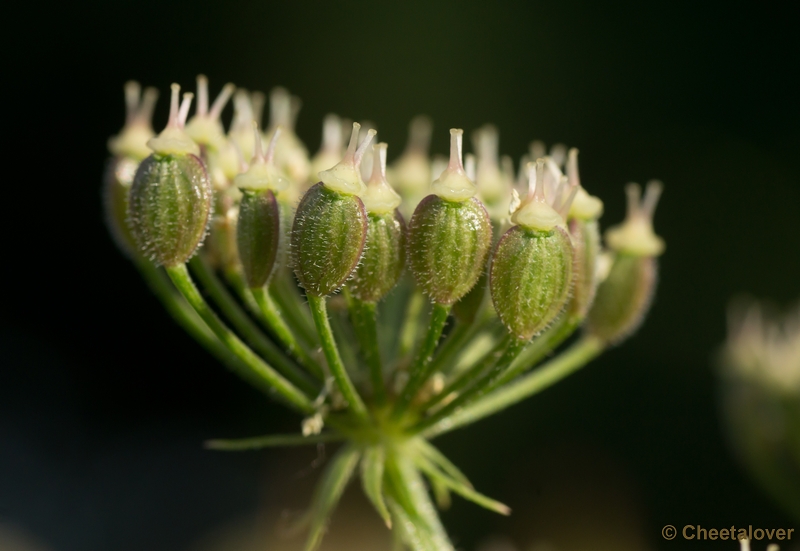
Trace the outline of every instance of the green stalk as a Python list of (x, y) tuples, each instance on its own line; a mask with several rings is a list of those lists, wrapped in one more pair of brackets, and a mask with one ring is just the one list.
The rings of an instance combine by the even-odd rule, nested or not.
[(307, 295), (311, 311), (328, 365), (340, 391), (355, 415), (362, 421), (367, 422), (369, 418), (368, 413), (363, 401), (357, 392), (350, 378), (342, 361), (332, 332), (327, 313), (326, 297)]
[(564, 317), (560, 322), (552, 326), (529, 345), (512, 363), (509, 369), (489, 388), (489, 392), (513, 380), (519, 375), (532, 367), (553, 351), (577, 329), (582, 322), (584, 318), (572, 317)]
[(273, 447), (287, 447), (308, 445), (341, 441), (345, 439), (344, 435), (336, 433), (324, 433), (322, 434), (305, 436), (301, 434), (283, 435), (269, 435), (257, 437), (238, 439), (217, 439), (209, 440), (204, 443), (204, 448), (224, 451), (235, 451), (252, 450)]
[(457, 364), (458, 357), (464, 352), (467, 345), (475, 336), (485, 329), (488, 328), (492, 321), (496, 319), (496, 314), (493, 308), (486, 307), (482, 307), (480, 311), (470, 323), (458, 323), (452, 332), (446, 339), (433, 361), (436, 365), (433, 371), (441, 371), (446, 375), (451, 374)]
[(233, 289), (250, 312), (256, 316), (260, 316), (260, 310), (254, 298), (247, 285), (240, 269), (232, 268), (226, 268), (224, 271), (225, 280)]
[(431, 397), (424, 405), (420, 407), (420, 411), (425, 411), (436, 405), (454, 392), (458, 392), (474, 381), (490, 366), (497, 362), (500, 354), (508, 345), (510, 337), (506, 336), (501, 341), (470, 368), (462, 372), (454, 379), (449, 382), (441, 392)]
[(297, 340), (282, 317), (266, 288), (262, 288), (249, 289), (252, 295), (264, 320), (270, 329), (287, 350), (294, 357), (319, 380), (324, 380), (324, 374), (319, 364), (310, 357), (306, 351)]
[(383, 374), (382, 362), (378, 342), (376, 307), (376, 303), (363, 301), (349, 293), (345, 287), (343, 292), (347, 300), (357, 340), (370, 374), (370, 378), (376, 405), (381, 406), (387, 402), (387, 394)]
[(397, 353), (397, 358), (405, 358), (413, 350), (415, 341), (419, 331), (420, 318), (425, 304), (425, 298), (421, 290), (414, 286), (412, 287), (411, 296), (409, 300), (402, 328), (399, 333), (399, 349)]
[(310, 396), (317, 396), (319, 389), (305, 375), (299, 368), (284, 355), (282, 350), (265, 336), (241, 308), (221, 282), (205, 260), (199, 254), (189, 262), (190, 266), (200, 282), (224, 315), (232, 324), (236, 331), (243, 336), (246, 341), (284, 376)]
[[(318, 362), (311, 357), (305, 344), (299, 342), (294, 333), (289, 327), (280, 310), (276, 305), (267, 287), (259, 290), (252, 289), (248, 287), (240, 270), (234, 269), (226, 269), (225, 274), (226, 281), (235, 291), (247, 308), (281, 343), (300, 364), (307, 369), (319, 380), (324, 380), (324, 374)], [(257, 293), (263, 293), (264, 297), (257, 297)]]
[(440, 339), (450, 311), (452, 306), (434, 303), (431, 314), (428, 330), (409, 372), (409, 379), (396, 403), (393, 415), (395, 419), (401, 418), (416, 395), (433, 372), (431, 358)]
[(304, 302), (291, 272), (280, 268), (269, 283), (270, 294), (286, 317), (286, 322), (292, 330), (308, 347), (313, 349), (318, 347), (319, 343), (314, 329), (312, 320), (308, 317)]
[(282, 396), (288, 403), (301, 412), (307, 414), (313, 413), (315, 409), (309, 398), (251, 350), (219, 319), (204, 299), (193, 282), (185, 264), (165, 268), (167, 273), (179, 291), (202, 319), (225, 346), (243, 362), (235, 368), (239, 374), (249, 381), (255, 381), (260, 388), (269, 388)]
[(457, 321), (455, 327), (447, 336), (431, 363), (434, 372), (440, 370), (445, 366), (449, 365), (450, 361), (454, 355), (461, 351), (463, 345), (478, 328), (478, 324), (473, 323), (469, 324)]
[(188, 334), (228, 367), (234, 371), (242, 367), (240, 361), (216, 336), (177, 291), (162, 271), (149, 262), (137, 260), (136, 265), (151, 290), (162, 303), (173, 318)]
[(337, 300), (335, 304), (328, 303), (329, 322), (343, 363), (348, 366), (353, 366), (353, 371), (357, 378), (362, 372), (357, 369), (361, 367), (360, 359), (358, 355), (356, 337), (352, 323), (350, 323), (349, 314), (345, 303), (343, 310), (341, 302)]
[(514, 360), (527, 346), (528, 341), (512, 338), (506, 347), (503, 355), (495, 364), (489, 372), (485, 374), (469, 388), (463, 392), (459, 396), (436, 413), (418, 423), (411, 429), (414, 433), (423, 431), (467, 404), (476, 400), (485, 395), (492, 386), (506, 371)]
[(555, 384), (582, 367), (601, 353), (605, 348), (605, 344), (598, 339), (587, 336), (577, 342), (559, 356), (546, 363), (531, 373), (467, 406), (450, 417), (442, 419), (434, 425), (426, 429), (422, 434), (425, 438), (430, 439), (474, 422), (498, 412), (527, 398)]

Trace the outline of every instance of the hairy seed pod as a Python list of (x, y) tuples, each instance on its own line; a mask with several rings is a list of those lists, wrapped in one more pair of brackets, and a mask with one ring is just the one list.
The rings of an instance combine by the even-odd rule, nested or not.
[(397, 208), (400, 204), (401, 198), (391, 187), (386, 179), (386, 160), (387, 144), (381, 143), (373, 146), (373, 158), (372, 173), (362, 198), (368, 214), (368, 225), (366, 243), (361, 261), (354, 272), (349, 286), (356, 297), (365, 302), (378, 302), (394, 287), (402, 274), (405, 265), (406, 241), (406, 223)]
[(128, 198), (132, 181), (139, 163), (131, 158), (124, 157), (109, 160), (104, 176), (103, 199), (106, 223), (115, 243), (127, 257), (132, 258), (138, 255), (138, 250), (134, 239), (126, 222), (128, 209)]
[(205, 166), (198, 156), (199, 147), (182, 131), (193, 95), (185, 93), (183, 103), (178, 107), (179, 86), (173, 84), (169, 123), (159, 136), (150, 139), (147, 144), (154, 152), (141, 163), (136, 172), (129, 196), (128, 219), (131, 231), (140, 251), (158, 265), (173, 266), (184, 263), (192, 256), (206, 235), (212, 209), (212, 187)]
[(398, 210), (392, 213), (380, 214), (369, 214), (365, 249), (361, 261), (353, 273), (352, 279), (348, 284), (354, 295), (363, 301), (370, 302), (378, 302), (394, 287), (402, 274), (405, 265), (406, 233), (406, 225)]
[(143, 161), (136, 173), (129, 197), (129, 220), (131, 231), (142, 253), (159, 265), (172, 266), (184, 263), (191, 258), (206, 235), (211, 212), (212, 188), (204, 166), (199, 158), (191, 154), (177, 156), (160, 156), (152, 155)]
[(108, 147), (112, 155), (107, 164), (104, 176), (103, 198), (106, 222), (113, 239), (117, 245), (127, 257), (133, 258), (139, 255), (134, 239), (127, 224), (128, 196), (138, 166), (151, 152), (147, 145), (148, 140), (154, 135), (151, 124), (152, 112), (159, 93), (153, 88), (146, 88), (142, 94), (140, 84), (132, 80), (125, 84), (126, 122), (120, 133), (109, 140)]
[(531, 230), (520, 226), (513, 226), (499, 241), (493, 256), (490, 272), (490, 289), (495, 308), (501, 320), (516, 338), (527, 341), (549, 325), (559, 314), (567, 303), (572, 285), (574, 253), (569, 235), (560, 226), (548, 231)]
[(254, 135), (254, 156), (247, 171), (235, 177), (234, 183), (242, 192), (236, 229), (238, 254), (248, 285), (252, 288), (261, 288), (267, 283), (275, 268), (280, 248), (280, 241), (283, 218), (279, 203), (275, 195), (288, 187), (289, 183), (283, 172), (278, 169), (273, 162), (276, 145), (281, 134), (281, 127), (276, 128), (266, 153), (263, 152), (261, 134), (255, 121), (252, 124)]
[(482, 203), (476, 197), (477, 189), (464, 170), (462, 159), (463, 130), (451, 129), (451, 144), (449, 165), (431, 185), (433, 193), (422, 200), (415, 210), (409, 225), (408, 248), (409, 265), (419, 286), (436, 303), (447, 305), (457, 302), (472, 289), (483, 272), (491, 244), (492, 228), (488, 214)]
[(435, 195), (429, 195), (418, 206), (409, 224), (408, 247), (409, 264), (417, 283), (432, 300), (440, 304), (454, 304), (471, 290), (483, 272), (491, 244), (492, 228), (487, 212), (481, 203), (475, 197), (462, 202), (447, 201)]
[(367, 214), (361, 199), (354, 195), (347, 195), (329, 189), (319, 182), (306, 193), (297, 208), (291, 236), (291, 250), (295, 273), (306, 292), (315, 296), (326, 296), (339, 289), (350, 276), (361, 258), (367, 234)]
[(271, 190), (255, 192), (244, 190), (239, 209), (239, 213), (236, 231), (237, 249), (246, 280), (250, 288), (259, 288), (265, 285), (274, 271), (279, 245), (281, 218), (279, 206), (274, 194)]
[(575, 250), (575, 261), (574, 265), (575, 279), (572, 295), (568, 308), (570, 315), (578, 319), (585, 318), (594, 300), (598, 282), (596, 274), (597, 257), (600, 251), (600, 240), (597, 220), (571, 219), (568, 224), (569, 230)]
[(628, 215), (621, 225), (609, 229), (606, 235), (606, 242), (616, 254), (608, 275), (598, 287), (594, 302), (588, 314), (587, 325), (588, 333), (612, 344), (617, 344), (633, 333), (641, 324), (650, 307), (657, 281), (657, 257), (664, 251), (664, 242), (653, 232), (652, 219), (662, 189), (660, 182), (649, 182), (643, 201), (640, 201), (641, 190), (637, 184), (631, 184), (626, 187), (628, 198)]
[(608, 275), (598, 288), (595, 299), (587, 319), (587, 329), (589, 333), (611, 344), (617, 344), (635, 332), (642, 323), (651, 303), (657, 280), (657, 260), (652, 257), (641, 257), (625, 254), (618, 254), (614, 260)]

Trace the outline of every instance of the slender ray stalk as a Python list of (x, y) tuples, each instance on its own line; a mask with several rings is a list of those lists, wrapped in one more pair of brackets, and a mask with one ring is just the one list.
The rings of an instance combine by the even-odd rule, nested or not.
[(369, 370), (370, 380), (375, 400), (377, 406), (382, 406), (386, 403), (387, 395), (379, 346), (378, 342), (376, 306), (374, 302), (363, 301), (354, 296), (345, 289), (344, 293), (350, 310), (351, 317), (362, 354)]
[(369, 417), (365, 404), (359, 395), (349, 376), (343, 363), (332, 332), (328, 317), (326, 302), (326, 297), (320, 297), (309, 295), (308, 300), (314, 322), (317, 328), (327, 362), (331, 372), (342, 395), (356, 416), (363, 421), (368, 421)]
[(206, 302), (193, 282), (185, 264), (181, 264), (165, 268), (167, 273), (180, 293), (225, 346), (242, 361), (241, 365), (237, 366), (237, 372), (244, 378), (251, 382), (256, 382), (260, 388), (270, 388), (281, 396), (293, 407), (306, 415), (314, 412), (314, 405), (305, 394), (257, 355), (228, 328), (217, 316)]
[(204, 288), (223, 314), (248, 343), (284, 376), (310, 396), (315, 396), (319, 390), (293, 362), (285, 356), (282, 350), (264, 335), (252, 320), (247, 315), (231, 295), (204, 259), (199, 255), (193, 258), (189, 263), (193, 271)]
[(322, 434), (305, 436), (301, 434), (283, 435), (269, 435), (256, 437), (237, 439), (217, 439), (209, 440), (204, 443), (204, 448), (225, 451), (236, 451), (251, 450), (274, 447), (288, 447), (308, 445), (341, 441), (345, 439), (344, 435), (337, 433), (324, 433)]
[(317, 379), (321, 380), (325, 377), (323, 371), (319, 364), (312, 358), (308, 354), (295, 337), (280, 313), (266, 288), (249, 289), (254, 299), (263, 318), (270, 329), (275, 335), (278, 340), (285, 346), (289, 353), (297, 359), (301, 365), (310, 371)]
[(421, 435), (430, 439), (460, 427), (465, 426), (502, 410), (544, 390), (581, 368), (601, 353), (605, 347), (604, 342), (592, 337), (584, 337), (560, 355), (518, 380), (487, 395), (457, 412), (451, 416), (440, 420), (434, 425), (426, 429)]
[(409, 372), (409, 379), (396, 403), (393, 415), (395, 419), (401, 418), (416, 395), (433, 372), (431, 368), (431, 358), (440, 339), (452, 306), (434, 303), (431, 314), (428, 330)]

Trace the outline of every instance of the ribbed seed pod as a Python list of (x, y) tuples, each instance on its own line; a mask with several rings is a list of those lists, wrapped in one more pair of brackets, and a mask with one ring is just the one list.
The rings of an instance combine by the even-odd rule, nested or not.
[(491, 242), (492, 229), (488, 215), (481, 202), (474, 198), (461, 202), (447, 201), (435, 195), (429, 195), (417, 207), (409, 225), (409, 239), (408, 252), (409, 264), (417, 283), (432, 300), (440, 304), (453, 304), (469, 292), (476, 283), (484, 269)]
[(339, 289), (350, 276), (361, 258), (367, 236), (367, 214), (364, 204), (357, 194), (365, 193), (366, 188), (359, 171), (360, 162), (366, 148), (376, 133), (373, 129), (357, 148), (360, 125), (354, 122), (351, 138), (345, 157), (339, 164), (319, 174), (322, 181), (310, 188), (298, 205), (292, 229), (291, 252), (294, 269), (300, 283), (309, 294), (320, 297), (326, 296)]
[(475, 185), (467, 176), (462, 163), (462, 148), (463, 130), (451, 129), (451, 147), (449, 164), (442, 174), (432, 185), (433, 194), (422, 200), (416, 209), (409, 224), (408, 249), (409, 264), (417, 283), (434, 302), (451, 306), (471, 290), (484, 270), (492, 238), (492, 226), (487, 212), (482, 203), (473, 196), (478, 192)]
[(198, 156), (199, 148), (183, 130), (193, 94), (184, 94), (183, 102), (178, 106), (179, 86), (173, 83), (169, 121), (167, 127), (156, 137), (149, 140), (147, 144), (155, 152), (142, 162), (136, 172), (129, 197), (128, 220), (132, 234), (141, 252), (159, 265), (172, 266), (184, 263), (192, 256), (206, 235), (212, 209), (212, 188), (205, 166)]
[(529, 184), (528, 193), (524, 200), (514, 197), (511, 220), (516, 224), (500, 239), (494, 253), (490, 273), (490, 288), (495, 310), (512, 335), (523, 341), (527, 341), (549, 325), (566, 306), (573, 283), (575, 254), (569, 234), (562, 228), (576, 191), (562, 176), (557, 183), (544, 172), (549, 159), (538, 159), (536, 164), (528, 164)]
[(246, 280), (250, 288), (260, 288), (266, 284), (274, 270), (279, 246), (280, 227), (281, 223), (279, 206), (274, 194), (271, 190), (256, 192), (244, 191), (239, 208), (239, 214), (236, 233), (239, 258), (244, 271)]
[(516, 338), (527, 341), (548, 326), (563, 309), (569, 297), (573, 275), (573, 250), (569, 236), (560, 226), (548, 231), (530, 230), (520, 226), (513, 226), (499, 241), (492, 259), (490, 274), (490, 286), (493, 302), (501, 320)]
[(128, 81), (125, 86), (126, 112), (126, 122), (120, 133), (109, 140), (108, 146), (112, 156), (107, 164), (104, 176), (103, 197), (106, 223), (115, 242), (125, 255), (132, 258), (138, 255), (137, 246), (126, 221), (128, 214), (128, 196), (139, 163), (151, 153), (146, 142), (154, 135), (151, 124), (152, 112), (159, 93), (153, 88), (146, 88), (142, 95), (140, 85), (134, 81)]
[(400, 196), (391, 188), (386, 179), (386, 158), (387, 144), (381, 143), (373, 146), (374, 155), (372, 173), (362, 198), (368, 214), (368, 224), (365, 248), (361, 261), (353, 273), (349, 286), (354, 296), (365, 302), (378, 302), (394, 287), (402, 274), (405, 265), (406, 249), (406, 223), (397, 208), (401, 201)]
[(585, 318), (594, 300), (598, 284), (597, 269), (597, 262), (600, 251), (600, 242), (598, 218), (602, 215), (603, 207), (601, 200), (588, 194), (581, 186), (577, 159), (579, 151), (575, 148), (571, 148), (568, 153), (567, 168), (567, 176), (569, 183), (577, 192), (570, 207), (568, 217), (568, 226), (575, 252), (575, 282), (571, 300), (568, 306), (569, 315), (576, 320), (581, 320)]
[(129, 220), (131, 231), (142, 253), (159, 265), (170, 266), (184, 263), (191, 258), (206, 234), (211, 211), (212, 189), (206, 170), (199, 158), (191, 154), (162, 156), (152, 155), (143, 161), (136, 173), (129, 198)]
[(570, 233), (575, 251), (575, 257), (574, 270), (575, 274), (573, 291), (568, 309), (570, 314), (582, 320), (586, 315), (594, 300), (597, 287), (596, 267), (598, 255), (600, 251), (600, 240), (597, 220), (591, 220), (571, 219), (568, 224)]
[(608, 275), (599, 287), (587, 321), (587, 329), (593, 335), (613, 344), (620, 342), (637, 330), (649, 309), (657, 282), (657, 260), (652, 257), (639, 257), (620, 253), (615, 259)]
[(587, 318), (587, 332), (611, 344), (617, 344), (629, 336), (639, 327), (650, 307), (657, 281), (657, 257), (663, 252), (664, 243), (652, 230), (652, 218), (661, 190), (661, 183), (650, 182), (644, 198), (640, 203), (641, 190), (637, 184), (629, 184), (626, 189), (628, 197), (628, 214), (624, 223), (607, 231), (606, 242), (616, 254), (608, 276), (598, 287), (595, 299)]
[(406, 224), (398, 212), (379, 215), (369, 213), (366, 246), (361, 261), (355, 270), (349, 284), (354, 295), (363, 301), (370, 302), (378, 302), (394, 287), (402, 274), (405, 264), (406, 232)]
[(254, 143), (254, 156), (247, 171), (235, 177), (234, 183), (242, 192), (236, 228), (237, 250), (246, 280), (250, 288), (260, 288), (265, 285), (274, 271), (280, 248), (281, 228), (283, 223), (281, 209), (275, 194), (287, 188), (290, 182), (273, 163), (276, 144), (281, 133), (281, 127), (276, 128), (266, 153), (263, 152), (261, 135), (257, 123), (253, 121)]
[(106, 224), (115, 243), (125, 255), (131, 258), (138, 254), (137, 246), (126, 221), (128, 214), (128, 198), (132, 181), (139, 163), (131, 158), (116, 158), (108, 162), (104, 176), (103, 198)]
[(354, 195), (347, 195), (330, 190), (319, 182), (307, 192), (299, 204), (292, 229), (291, 244), (292, 259), (296, 275), (306, 292), (316, 296), (326, 296), (339, 289), (350, 276), (361, 258), (367, 234), (367, 215), (361, 199)]

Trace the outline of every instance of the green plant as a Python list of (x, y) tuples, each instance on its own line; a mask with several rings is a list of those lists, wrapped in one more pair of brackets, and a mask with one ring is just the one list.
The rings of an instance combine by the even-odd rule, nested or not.
[[(310, 529), (306, 549), (315, 549), (345, 485), (359, 471), (364, 491), (402, 546), (417, 550), (453, 549), (426, 488), (427, 479), (439, 505), (447, 504), (451, 492), (505, 515), (508, 507), (477, 492), (462, 472), (430, 443), (433, 438), (500, 411), (556, 383), (635, 331), (648, 309), (656, 281), (656, 260), (664, 244), (652, 231), (652, 217), (662, 187), (650, 182), (642, 202), (639, 185), (628, 185), (628, 218), (607, 234), (608, 250), (601, 250), (598, 221), (603, 204), (580, 186), (576, 150), (555, 146), (548, 157), (539, 141), (532, 144), (530, 163), (523, 162), (516, 184), (510, 159), (498, 160), (497, 130), (485, 126), (474, 135), (477, 154), (462, 164), (462, 129), (450, 130), (450, 163), (436, 168), (427, 156), (431, 127), (427, 119), (414, 119), (408, 149), (390, 168), (386, 167), (386, 144), (373, 145), (373, 155), (367, 155), (375, 130), (363, 134), (354, 122), (348, 148), (343, 151), (341, 123), (334, 115), (325, 118), (323, 147), (312, 160), (293, 130), (298, 102), (281, 88), (270, 94), (271, 120), (265, 135), (258, 128), (264, 96), (225, 88), (209, 110), (206, 78), (198, 77), (198, 113), (187, 122), (192, 94), (179, 101), (179, 87), (173, 84), (169, 124), (155, 137), (149, 121), (156, 92), (147, 89), (140, 104), (138, 84), (127, 84), (128, 121), (120, 134), (109, 142), (113, 156), (106, 178), (106, 205), (111, 233), (176, 320), (201, 344), (238, 375), (303, 416), (300, 433), (208, 442), (209, 449), (230, 450), (336, 442), (343, 443), (328, 465), (304, 521)], [(227, 135), (218, 118), (232, 93), (236, 112)], [(585, 330), (565, 350), (550, 358), (581, 326)], [(196, 286), (195, 277), (214, 304), (213, 310)], [(414, 212), (407, 224), (401, 212)]]

